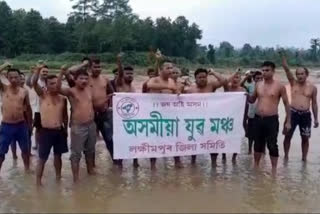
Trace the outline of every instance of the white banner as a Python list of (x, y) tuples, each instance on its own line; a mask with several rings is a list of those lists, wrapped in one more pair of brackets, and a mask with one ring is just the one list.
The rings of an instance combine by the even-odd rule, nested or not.
[(191, 155), (213, 153), (239, 153), (241, 141), (244, 136), (243, 120), (246, 98), (244, 93), (240, 92), (231, 93), (188, 94), (177, 95), (157, 94), (118, 93), (113, 97), (114, 147), (114, 155), (115, 159), (148, 158), (155, 157), (186, 156)]

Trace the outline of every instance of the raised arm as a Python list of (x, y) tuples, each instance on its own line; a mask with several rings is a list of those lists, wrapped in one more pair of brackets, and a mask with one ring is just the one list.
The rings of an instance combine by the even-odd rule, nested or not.
[(80, 70), (85, 67), (89, 65), (91, 63), (87, 60), (84, 60), (81, 64), (75, 65), (69, 68), (68, 71), (68, 72), (73, 73), (78, 72), (76, 71)]
[(156, 53), (155, 54), (156, 61), (155, 64), (155, 68), (156, 76), (159, 76), (160, 68), (160, 60), (162, 59), (162, 55), (159, 49), (158, 49)]
[(121, 86), (123, 83), (123, 78), (124, 74), (121, 60), (122, 54), (123, 53), (119, 53), (117, 56), (117, 61), (118, 71), (118, 75), (116, 81), (116, 85)]
[[(11, 67), (12, 65), (10, 63), (6, 62), (4, 64), (0, 66), (0, 73), (1, 75), (2, 71), (6, 69)], [(3, 91), (5, 87), (6, 86), (2, 83), (2, 79), (0, 77), (0, 91)]]
[(312, 95), (312, 109), (314, 117), (314, 128), (317, 128), (319, 126), (318, 117), (318, 110), (317, 95), (317, 89), (314, 85), (314, 87)]
[(245, 84), (250, 76), (250, 74), (248, 75), (246, 75), (242, 80), (240, 84), (240, 86), (244, 88), (248, 91), (248, 89), (245, 85)]
[(70, 88), (62, 88), (62, 79), (63, 75), (67, 72), (67, 70), (65, 66), (63, 66), (62, 65), (61, 70), (58, 76), (57, 83), (57, 89), (59, 93), (63, 95), (68, 97), (72, 95), (71, 90), (70, 92)]
[(287, 60), (284, 54), (284, 53), (281, 52), (280, 54), (282, 59), (282, 65), (284, 69), (288, 80), (291, 86), (292, 84), (293, 86), (295, 79), (292, 73), (291, 72), (287, 62)]
[(289, 131), (291, 128), (291, 115), (290, 106), (286, 90), (285, 86), (281, 85), (281, 89), (280, 94), (281, 92), (281, 97), (283, 101), (284, 106), (285, 106), (286, 116), (287, 120), (286, 118), (285, 129), (285, 133)]
[(216, 72), (212, 69), (211, 68), (209, 74), (215, 77), (218, 81), (219, 82), (215, 83), (216, 88), (219, 88), (225, 85), (225, 84), (229, 84), (228, 83), (227, 79), (217, 72)]
[(32, 86), (35, 90), (38, 95), (38, 96), (42, 96), (43, 94), (43, 89), (39, 86), (38, 82), (41, 70), (44, 67), (42, 66), (37, 66), (36, 71), (33, 75), (33, 77), (29, 79), (32, 79), (31, 84), (32, 82)]
[(30, 73), (27, 78), (26, 81), (26, 85), (31, 88), (32, 88), (32, 81), (35, 70), (35, 68), (33, 67), (30, 68)]

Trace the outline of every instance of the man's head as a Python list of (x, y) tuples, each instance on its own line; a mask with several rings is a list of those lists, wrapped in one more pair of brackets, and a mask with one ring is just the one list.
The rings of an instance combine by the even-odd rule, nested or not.
[(25, 83), (25, 74), (21, 72), (20, 75), (20, 86), (23, 87), (24, 87)]
[(147, 74), (149, 78), (157, 77), (156, 76), (156, 71), (152, 68), (150, 68), (147, 70)]
[(40, 73), (40, 77), (43, 81), (44, 80), (47, 78), (49, 71), (48, 66), (46, 65), (44, 65), (41, 70)]
[(46, 86), (49, 93), (57, 93), (57, 76), (55, 75), (48, 75), (46, 79)]
[(124, 74), (123, 78), (126, 84), (131, 84), (133, 80), (134, 74), (134, 70), (132, 66), (125, 66), (123, 69), (123, 76)]
[(165, 78), (169, 78), (173, 70), (173, 65), (170, 61), (167, 61), (163, 62), (160, 68), (161, 70), (161, 75)]
[(181, 72), (179, 68), (175, 67), (174, 67), (171, 73), (171, 77), (174, 81), (178, 81), (176, 80), (181, 76)]
[(250, 83), (251, 83), (253, 79), (254, 71), (253, 70), (249, 70), (245, 72), (245, 76), (247, 77), (247, 82)]
[(90, 65), (91, 69), (90, 68), (91, 72), (91, 73), (93, 77), (97, 77), (101, 74), (101, 70), (100, 59), (96, 58), (92, 58), (94, 59), (91, 59), (91, 67)]
[(241, 80), (241, 76), (240, 72), (236, 72), (233, 76), (231, 81), (231, 85), (234, 87), (236, 87), (240, 86)]
[(208, 78), (207, 80), (208, 75), (208, 71), (207, 70), (202, 68), (198, 68), (195, 72), (194, 74), (195, 78), (196, 84), (199, 88), (202, 88), (206, 86), (208, 82)]
[(7, 78), (11, 85), (15, 87), (21, 86), (20, 85), (20, 73), (21, 73), (19, 69), (14, 68), (10, 68), (9, 70), (8, 68), (7, 74)]
[(298, 69), (297, 67), (296, 74), (297, 82), (300, 83), (305, 83), (305, 82), (307, 79), (309, 75), (309, 70), (307, 68), (303, 67), (299, 67)]
[(82, 69), (78, 71), (74, 74), (74, 79), (76, 87), (82, 89), (83, 89), (88, 85), (88, 81), (89, 77), (88, 72), (84, 69)]
[(274, 63), (270, 61), (266, 61), (262, 64), (261, 68), (262, 67), (263, 78), (266, 80), (268, 80), (272, 79), (275, 72), (275, 67), (276, 67)]
[(118, 75), (118, 69), (116, 67), (115, 70), (114, 68), (112, 72), (114, 76), (114, 79), (116, 79)]
[(254, 74), (253, 78), (255, 83), (259, 82), (263, 80), (263, 76), (261, 71), (256, 71)]

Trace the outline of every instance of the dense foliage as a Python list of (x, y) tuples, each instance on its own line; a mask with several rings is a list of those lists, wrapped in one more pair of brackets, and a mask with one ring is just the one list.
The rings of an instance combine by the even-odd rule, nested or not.
[[(129, 63), (143, 66), (148, 65), (147, 52), (151, 49), (160, 49), (165, 55), (174, 57), (177, 63), (183, 63), (212, 64), (216, 66), (226, 67), (243, 66), (257, 66), (264, 60), (272, 60), (279, 63), (278, 48), (263, 48), (259, 46), (253, 47), (249, 44), (245, 44), (241, 49), (234, 48), (229, 42), (223, 41), (216, 48), (212, 45), (202, 46), (197, 43), (202, 37), (202, 31), (196, 23), (190, 23), (183, 15), (173, 20), (163, 17), (154, 20), (150, 18), (142, 19), (134, 13), (128, 3), (129, 0), (70, 0), (74, 3), (73, 8), (66, 23), (60, 23), (55, 17), (43, 18), (39, 12), (35, 10), (25, 11), (24, 9), (12, 10), (5, 1), (0, 1), (0, 57), (5, 58), (14, 58), (28, 60), (35, 60), (39, 58), (44, 58), (49, 60), (78, 61), (81, 56), (91, 54), (99, 54), (106, 63), (112, 63), (117, 52), (122, 51), (130, 54)], [(290, 64), (296, 65), (317, 66), (320, 58), (320, 39), (311, 39), (309, 51), (294, 48), (286, 49)]]

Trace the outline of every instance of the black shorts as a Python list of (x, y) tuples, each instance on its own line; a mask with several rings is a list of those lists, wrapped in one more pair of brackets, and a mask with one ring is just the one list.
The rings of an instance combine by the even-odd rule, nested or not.
[(246, 137), (249, 139), (254, 139), (255, 129), (255, 121), (254, 123), (255, 119), (253, 118), (249, 118), (248, 121), (247, 130)]
[(279, 124), (278, 115), (262, 117), (263, 116), (256, 115), (255, 118), (255, 134), (254, 140), (255, 142), (254, 147), (254, 151), (258, 153), (263, 153), (265, 150), (265, 146), (267, 145), (269, 152), (270, 156), (275, 157), (279, 157), (279, 151), (277, 143), (278, 134), (279, 130)]
[(66, 133), (65, 132), (62, 128), (60, 129), (52, 129), (42, 128), (41, 130), (39, 142), (39, 158), (42, 160), (47, 160), (49, 156), (51, 148), (53, 147), (54, 154), (56, 155), (60, 155), (68, 152), (67, 137)]
[(292, 137), (297, 126), (299, 126), (300, 134), (302, 137), (306, 137), (310, 138), (311, 136), (311, 126), (312, 124), (311, 113), (309, 110), (305, 111), (297, 110), (293, 108), (291, 108), (291, 128), (287, 135), (287, 136)]
[(34, 120), (33, 127), (35, 127), (37, 129), (41, 129), (42, 128), (41, 121), (41, 116), (39, 112), (35, 112), (34, 115)]

